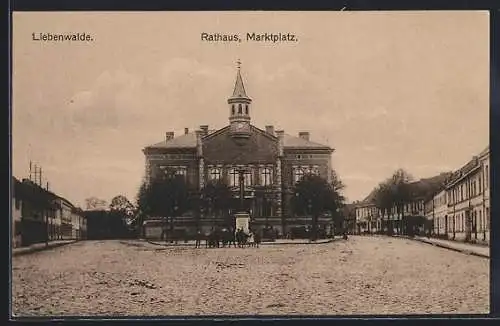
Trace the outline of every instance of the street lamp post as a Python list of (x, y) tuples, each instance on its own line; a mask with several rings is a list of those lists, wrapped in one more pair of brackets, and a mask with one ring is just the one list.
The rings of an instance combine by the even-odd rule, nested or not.
[(311, 215), (312, 232), (311, 236), (313, 240), (316, 240), (316, 231), (317, 227), (314, 215), (312, 211), (312, 201), (310, 198), (308, 201), (308, 210), (310, 217)]
[[(178, 207), (179, 206), (175, 205), (173, 210), (173, 214), (170, 218), (170, 231), (171, 243), (174, 239), (172, 238), (174, 238), (173, 233), (174, 235), (174, 218), (176, 217), (178, 209)], [(175, 240), (176, 242), (178, 241), (176, 240)]]
[(245, 170), (242, 168), (241, 168), (237, 170), (238, 172), (239, 183), (239, 187), (240, 207), (240, 211), (242, 212), (245, 210), (244, 205), (244, 187), (245, 183), (244, 176)]

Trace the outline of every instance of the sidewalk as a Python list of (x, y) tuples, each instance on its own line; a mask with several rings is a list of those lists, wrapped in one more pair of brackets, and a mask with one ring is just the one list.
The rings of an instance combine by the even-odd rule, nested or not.
[(77, 242), (77, 240), (58, 240), (54, 241), (50, 241), (47, 246), (46, 242), (33, 244), (32, 245), (25, 247), (12, 248), (12, 256), (22, 255), (53, 248)]
[(394, 236), (407, 239), (414, 240), (433, 245), (438, 247), (456, 251), (471, 255), (477, 256), (485, 258), (490, 258), (490, 248), (482, 246), (464, 243), (456, 241), (445, 240), (439, 239), (422, 237), (418, 236), (413, 237), (403, 236)]

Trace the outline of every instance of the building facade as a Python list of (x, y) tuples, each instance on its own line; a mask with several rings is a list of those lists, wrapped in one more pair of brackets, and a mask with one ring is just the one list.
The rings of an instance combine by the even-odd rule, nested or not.
[(12, 199), (12, 226), (11, 230), (12, 234), (12, 247), (15, 248), (21, 246), (22, 242), (21, 234), (22, 226), (21, 228), (22, 218), (22, 201), (20, 197), (14, 195)]
[[(183, 177), (194, 195), (199, 194), (209, 182), (222, 181), (230, 186), (235, 200), (229, 213), (230, 217), (239, 210), (240, 174), (243, 173), (243, 209), (250, 213), (254, 229), (269, 226), (278, 229), (280, 234), (285, 234), (289, 228), (303, 226), (309, 223), (308, 217), (296, 216), (290, 204), (295, 184), (306, 174), (317, 174), (331, 182), (331, 155), (334, 151), (331, 147), (311, 141), (309, 132), (299, 132), (297, 136), (290, 135), (269, 125), (262, 129), (252, 124), (251, 119), (253, 110), (252, 99), (247, 95), (239, 67), (232, 95), (227, 100), (229, 124), (219, 130), (210, 130), (208, 125), (201, 125), (198, 131), (192, 132), (185, 128), (184, 133), (176, 137), (174, 132), (167, 132), (163, 141), (143, 149), (146, 161), (145, 173), (147, 182), (172, 172)], [(174, 227), (192, 232), (198, 228), (207, 229), (215, 225), (221, 225), (225, 222), (216, 218), (207, 219), (206, 212), (191, 212), (188, 217), (177, 218)], [(320, 224), (329, 225), (330, 220), (320, 219)]]
[[(26, 246), (36, 243), (55, 240), (68, 239), (82, 239), (82, 236), (75, 237), (72, 230), (77, 228), (74, 222), (71, 218), (71, 211), (75, 208), (69, 201), (40, 186), (34, 182), (27, 179), (20, 181), (13, 177), (12, 208), (12, 243), (13, 247)], [(79, 224), (83, 223), (80, 219)], [(68, 211), (70, 215), (68, 219)]]
[(448, 238), (456, 240), (475, 242), (479, 240), (489, 242), (490, 226), (490, 186), (489, 163), (489, 146), (484, 150), (468, 162), (453, 174), (446, 188), (447, 196), (447, 214), (445, 220), (446, 229), (445, 233)]
[[(358, 227), (358, 232), (363, 233), (375, 233), (389, 230), (393, 233), (398, 234), (427, 234), (432, 233), (433, 225), (433, 221), (432, 216), (438, 211), (432, 209), (432, 201), (427, 201), (428, 198), (433, 198), (433, 194), (443, 189), (447, 179), (451, 173), (442, 173), (434, 177), (421, 179), (417, 181), (409, 183), (409, 200), (404, 206), (400, 207), (393, 206), (388, 213), (382, 211), (376, 206), (375, 199), (377, 189), (375, 189), (362, 201), (356, 204), (356, 223)], [(439, 208), (442, 210), (447, 210), (447, 206)]]
[(447, 219), (448, 207), (447, 194), (446, 189), (442, 189), (425, 202), (425, 211), (426, 219), (430, 222), (432, 226), (432, 230), (431, 235), (439, 237), (446, 234), (447, 230)]
[[(435, 177), (410, 183), (411, 201), (404, 206), (404, 214), (393, 207), (388, 217), (389, 227), (395, 227), (395, 233), (428, 235), (448, 239), (471, 242), (482, 242), (489, 243), (490, 239), (490, 171), (489, 146), (455, 172), (449, 173), (443, 173)], [(386, 221), (378, 224), (375, 220), (383, 215), (377, 209), (373, 200), (375, 189), (369, 196), (356, 205), (356, 222), (359, 232), (375, 232), (380, 224), (385, 229)]]

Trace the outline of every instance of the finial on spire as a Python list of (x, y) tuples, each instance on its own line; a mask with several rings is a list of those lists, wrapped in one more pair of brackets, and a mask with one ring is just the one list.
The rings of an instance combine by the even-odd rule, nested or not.
[(237, 63), (237, 69), (240, 70), (241, 66), (241, 62), (239, 58), (236, 63)]

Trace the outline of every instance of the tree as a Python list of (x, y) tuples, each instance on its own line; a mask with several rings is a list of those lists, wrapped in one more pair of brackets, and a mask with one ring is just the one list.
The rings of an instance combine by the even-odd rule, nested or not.
[(206, 184), (201, 193), (202, 199), (202, 206), (208, 214), (217, 215), (225, 217), (230, 207), (233, 200), (232, 192), (229, 186), (225, 183), (221, 181), (213, 181)]
[[(401, 223), (404, 219), (404, 209), (406, 205), (411, 201), (411, 195), (410, 182), (412, 181), (413, 177), (403, 169), (399, 169), (395, 171), (390, 179), (391, 189), (391, 194), (392, 200), (397, 212), (401, 217)], [(390, 231), (392, 234), (392, 225)]]
[(170, 216), (170, 229), (173, 230), (173, 225), (172, 218), (176, 215), (180, 215), (189, 209), (189, 192), (185, 181), (183, 177), (178, 175), (173, 175), (168, 177), (155, 180), (149, 184), (143, 184), (139, 190), (138, 197), (138, 206), (139, 214), (143, 214), (147, 216), (155, 216), (164, 218), (166, 220)]
[(317, 239), (317, 230), (318, 218), (321, 214), (329, 212), (335, 219), (343, 205), (344, 198), (339, 191), (334, 189), (334, 187), (325, 180), (319, 176), (313, 175), (306, 175), (296, 184), (292, 201), (292, 206), (296, 213), (311, 215), (312, 219), (312, 233), (313, 239)]
[(110, 220), (113, 224), (116, 229), (116, 233), (120, 230), (121, 233), (130, 233), (131, 225), (134, 219), (136, 210), (133, 204), (123, 195), (116, 195), (111, 201), (109, 208), (110, 209), (109, 214)]
[(107, 202), (94, 196), (86, 199), (85, 198), (86, 206), (86, 210), (105, 210), (107, 207)]
[(382, 227), (384, 230), (384, 225), (383, 221), (385, 216), (387, 216), (387, 222), (391, 211), (394, 204), (394, 200), (392, 194), (391, 182), (385, 181), (387, 182), (380, 183), (376, 189), (375, 194), (373, 198), (373, 202), (378, 209), (381, 213), (382, 221)]
[(117, 211), (122, 213), (123, 215), (128, 217), (134, 215), (135, 208), (133, 204), (123, 195), (118, 195), (113, 198), (110, 203), (109, 207), (111, 211)]

